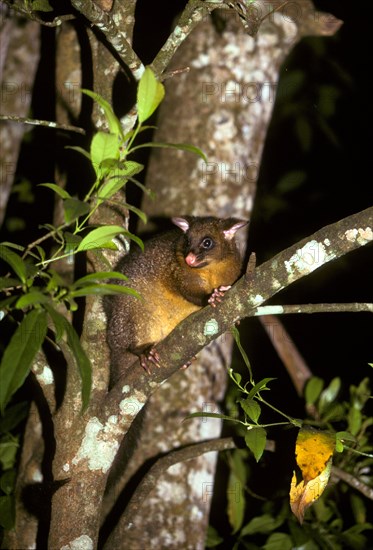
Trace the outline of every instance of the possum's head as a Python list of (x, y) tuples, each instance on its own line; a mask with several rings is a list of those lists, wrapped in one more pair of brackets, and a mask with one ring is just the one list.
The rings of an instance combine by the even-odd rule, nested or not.
[(177, 253), (178, 257), (183, 256), (183, 260), (190, 268), (197, 269), (202, 269), (207, 267), (219, 269), (219, 267), (228, 266), (229, 262), (235, 262), (240, 261), (241, 257), (235, 239), (236, 232), (247, 224), (247, 221), (234, 218), (223, 219), (212, 217), (195, 217), (188, 216), (181, 218), (177, 217), (172, 219), (173, 223), (183, 231), (177, 243)]

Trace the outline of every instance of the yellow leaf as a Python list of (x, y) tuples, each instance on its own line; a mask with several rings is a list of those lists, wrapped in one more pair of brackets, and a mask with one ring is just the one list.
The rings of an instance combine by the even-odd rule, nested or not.
[(290, 505), (292, 511), (300, 523), (302, 523), (304, 518), (304, 514), (307, 508), (313, 504), (321, 495), (327, 485), (330, 475), (332, 463), (331, 458), (326, 465), (325, 468), (321, 474), (311, 481), (308, 482), (302, 481), (297, 485), (296, 473), (294, 472), (291, 484), (290, 497)]
[(302, 473), (304, 481), (307, 482), (315, 478), (324, 470), (327, 463), (332, 456), (335, 449), (335, 434), (320, 431), (307, 427), (300, 430), (297, 438), (296, 447), (296, 461)]
[(321, 496), (328, 482), (330, 475), (332, 463), (332, 456), (335, 449), (335, 435), (327, 432), (318, 431), (312, 428), (304, 428), (299, 431), (296, 446), (296, 459), (302, 475), (302, 479), (297, 485), (297, 476), (295, 472), (292, 479), (290, 493), (290, 503), (292, 511), (302, 524), (304, 515), (306, 509)]

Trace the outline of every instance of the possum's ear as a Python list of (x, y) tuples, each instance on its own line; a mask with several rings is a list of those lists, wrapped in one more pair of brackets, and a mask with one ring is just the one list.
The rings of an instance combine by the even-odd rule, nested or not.
[(227, 240), (232, 240), (232, 239), (237, 231), (241, 228), (245, 226), (249, 223), (247, 220), (243, 220), (231, 219), (231, 221), (232, 225), (225, 230), (223, 232)]
[(187, 232), (190, 226), (190, 225), (189, 221), (186, 218), (174, 217), (173, 216), (172, 221), (172, 222), (177, 226), (185, 233)]

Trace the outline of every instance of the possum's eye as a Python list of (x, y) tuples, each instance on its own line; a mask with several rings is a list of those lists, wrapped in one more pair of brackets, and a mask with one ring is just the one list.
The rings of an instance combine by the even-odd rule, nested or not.
[(208, 250), (212, 248), (214, 244), (214, 240), (209, 237), (206, 237), (202, 240), (201, 245), (203, 249)]

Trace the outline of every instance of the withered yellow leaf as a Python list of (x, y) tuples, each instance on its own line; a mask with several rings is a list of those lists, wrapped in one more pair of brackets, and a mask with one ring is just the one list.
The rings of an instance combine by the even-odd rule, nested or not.
[(296, 461), (302, 475), (302, 479), (297, 485), (297, 476), (295, 472), (292, 479), (290, 493), (290, 503), (292, 511), (301, 523), (302, 523), (306, 509), (321, 496), (328, 482), (330, 475), (332, 463), (332, 456), (335, 449), (335, 435), (327, 432), (322, 432), (309, 427), (300, 429), (296, 444)]

